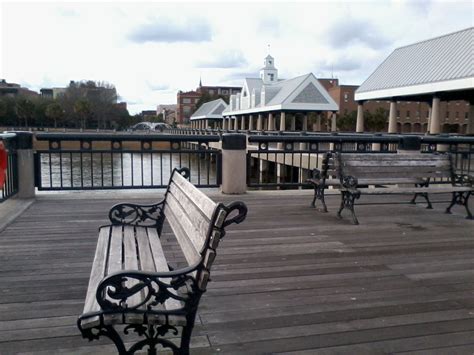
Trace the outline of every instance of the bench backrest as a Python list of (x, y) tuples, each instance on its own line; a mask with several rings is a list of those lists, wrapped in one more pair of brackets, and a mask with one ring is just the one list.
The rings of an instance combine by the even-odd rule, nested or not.
[[(165, 199), (164, 214), (182, 250), (187, 262), (191, 266), (200, 263), (196, 276), (200, 289), (205, 290), (209, 276), (210, 268), (215, 258), (217, 245), (224, 232), (223, 227), (230, 223), (226, 219), (231, 210), (221, 204), (217, 204), (199, 190), (182, 175), (179, 170), (175, 170), (171, 176)], [(189, 174), (188, 170), (180, 170), (185, 172)]]
[(420, 180), (430, 178), (451, 178), (452, 174), (451, 161), (449, 154), (439, 154), (417, 153), (404, 154), (382, 153), (378, 154), (344, 153), (335, 153), (333, 161), (332, 170), (328, 170), (328, 174), (332, 174), (340, 178), (341, 176), (352, 176), (358, 179), (377, 180), (400, 180), (407, 179)]

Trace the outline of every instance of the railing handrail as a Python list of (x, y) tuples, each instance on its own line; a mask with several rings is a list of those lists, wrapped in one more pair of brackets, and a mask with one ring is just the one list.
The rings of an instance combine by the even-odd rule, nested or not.
[(72, 141), (84, 140), (97, 141), (146, 141), (150, 140), (157, 141), (175, 141), (180, 142), (184, 141), (197, 142), (216, 142), (220, 141), (220, 135), (184, 135), (162, 134), (122, 134), (124, 133), (116, 134), (106, 134), (100, 133), (96, 134), (92, 133), (80, 133), (74, 134), (66, 133), (35, 133), (36, 140), (43, 141), (51, 140)]

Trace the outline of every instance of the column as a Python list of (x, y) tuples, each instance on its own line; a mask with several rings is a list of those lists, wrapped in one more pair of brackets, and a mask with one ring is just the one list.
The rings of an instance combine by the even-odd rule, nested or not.
[(321, 125), (322, 119), (321, 114), (319, 111), (317, 115), (316, 130), (317, 132), (321, 132), (321, 127), (322, 129)]
[(18, 198), (23, 199), (35, 198), (35, 184), (33, 138), (33, 134), (29, 132), (15, 132), (17, 136), (16, 138), (17, 146), (18, 183)]
[(308, 129), (308, 115), (309, 114), (305, 113), (303, 119), (303, 125), (302, 129), (305, 133)]
[(296, 129), (296, 113), (294, 113), (293, 115), (292, 113), (291, 124), (291, 131), (295, 131)]
[(262, 114), (259, 113), (258, 115), (257, 122), (257, 129), (258, 131), (262, 131), (263, 129), (262, 118)]
[(280, 114), (280, 122), (279, 131), (285, 131), (286, 129), (286, 114), (283, 110)]
[(234, 130), (237, 131), (238, 131), (238, 118), (236, 115), (234, 118)]
[(428, 112), (427, 125), (427, 129), (426, 133), (429, 134), (430, 132), (431, 119), (432, 113), (432, 103), (428, 103)]
[(430, 130), (430, 134), (438, 134), (441, 132), (440, 111), (440, 98), (436, 96), (433, 96), (431, 115)]
[(390, 103), (389, 120), (388, 133), (397, 133), (397, 121), (396, 112), (397, 114), (396, 100), (392, 99)]
[(255, 129), (254, 128), (253, 115), (249, 115), (249, 125), (248, 129), (251, 131)]
[(209, 121), (206, 119), (204, 122), (205, 128), (204, 126), (205, 129), (209, 128)]
[(242, 115), (241, 118), (241, 128), (239, 129), (244, 130), (245, 130), (245, 115)]
[(331, 130), (332, 132), (336, 132), (337, 130), (337, 114), (336, 112), (332, 112), (331, 121)]
[(221, 192), (227, 194), (241, 194), (246, 192), (247, 166), (246, 146), (247, 138), (245, 134), (237, 134), (224, 134), (222, 137), (222, 177)]
[(474, 101), (470, 101), (469, 111), (468, 118), (468, 123), (466, 133), (468, 135), (473, 135), (474, 133)]
[(363, 105), (363, 101), (359, 101), (358, 104), (357, 111), (357, 115), (356, 132), (359, 133), (363, 133), (364, 131), (364, 118)]
[(274, 120), (273, 113), (270, 112), (268, 116), (268, 129), (269, 131), (274, 130)]

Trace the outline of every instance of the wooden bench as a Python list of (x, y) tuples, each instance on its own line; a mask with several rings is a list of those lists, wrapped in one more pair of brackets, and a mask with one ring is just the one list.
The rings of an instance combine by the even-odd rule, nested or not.
[[(117, 204), (108, 212), (111, 224), (100, 228), (97, 246), (85, 302), (84, 310), (77, 323), (83, 337), (92, 340), (106, 335), (114, 342), (120, 354), (131, 354), (148, 347), (148, 353), (155, 353), (157, 347), (170, 348), (174, 354), (188, 354), (191, 335), (199, 302), (209, 280), (211, 267), (216, 256), (216, 248), (225, 234), (225, 227), (233, 223), (240, 223), (246, 218), (247, 208), (242, 202), (234, 202), (226, 206), (214, 202), (188, 181), (189, 169), (173, 170), (163, 201), (152, 205), (138, 205), (127, 203)], [(171, 267), (160, 240), (165, 220), (173, 233), (185, 258), (187, 266), (176, 270)], [(140, 335), (140, 340), (126, 349), (129, 340), (126, 334), (134, 332)], [(177, 336), (180, 329), (182, 334), (179, 346), (166, 335)], [(125, 335), (119, 335), (122, 330)]]
[[(315, 207), (316, 200), (321, 200), (323, 211), (327, 212), (324, 196), (324, 191), (330, 186), (337, 188), (341, 191), (341, 204), (337, 214), (339, 218), (344, 208), (350, 209), (354, 224), (359, 224), (354, 211), (355, 200), (362, 195), (400, 194), (411, 194), (415, 195), (410, 202), (414, 204), (418, 195), (426, 199), (428, 209), (432, 207), (428, 194), (451, 193), (452, 197), (450, 205), (446, 209), (446, 213), (451, 213), (451, 208), (456, 204), (464, 206), (467, 212), (467, 218), (472, 220), (472, 215), (469, 209), (468, 200), (474, 188), (474, 180), (471, 176), (455, 174), (451, 154), (447, 153), (443, 154), (415, 153), (404, 154), (382, 153), (365, 154), (361, 153), (338, 153), (328, 152), (323, 159), (322, 170), (314, 170), (312, 179), (306, 181), (313, 185), (315, 192), (311, 206)], [(429, 185), (436, 178), (444, 184)]]

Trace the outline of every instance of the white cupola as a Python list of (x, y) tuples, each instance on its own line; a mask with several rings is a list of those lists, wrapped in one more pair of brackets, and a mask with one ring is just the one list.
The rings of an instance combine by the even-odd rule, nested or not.
[(264, 84), (269, 84), (276, 83), (278, 80), (278, 70), (275, 68), (274, 63), (274, 59), (271, 55), (267, 55), (267, 56), (264, 60), (264, 66), (260, 71), (260, 77), (262, 80)]

